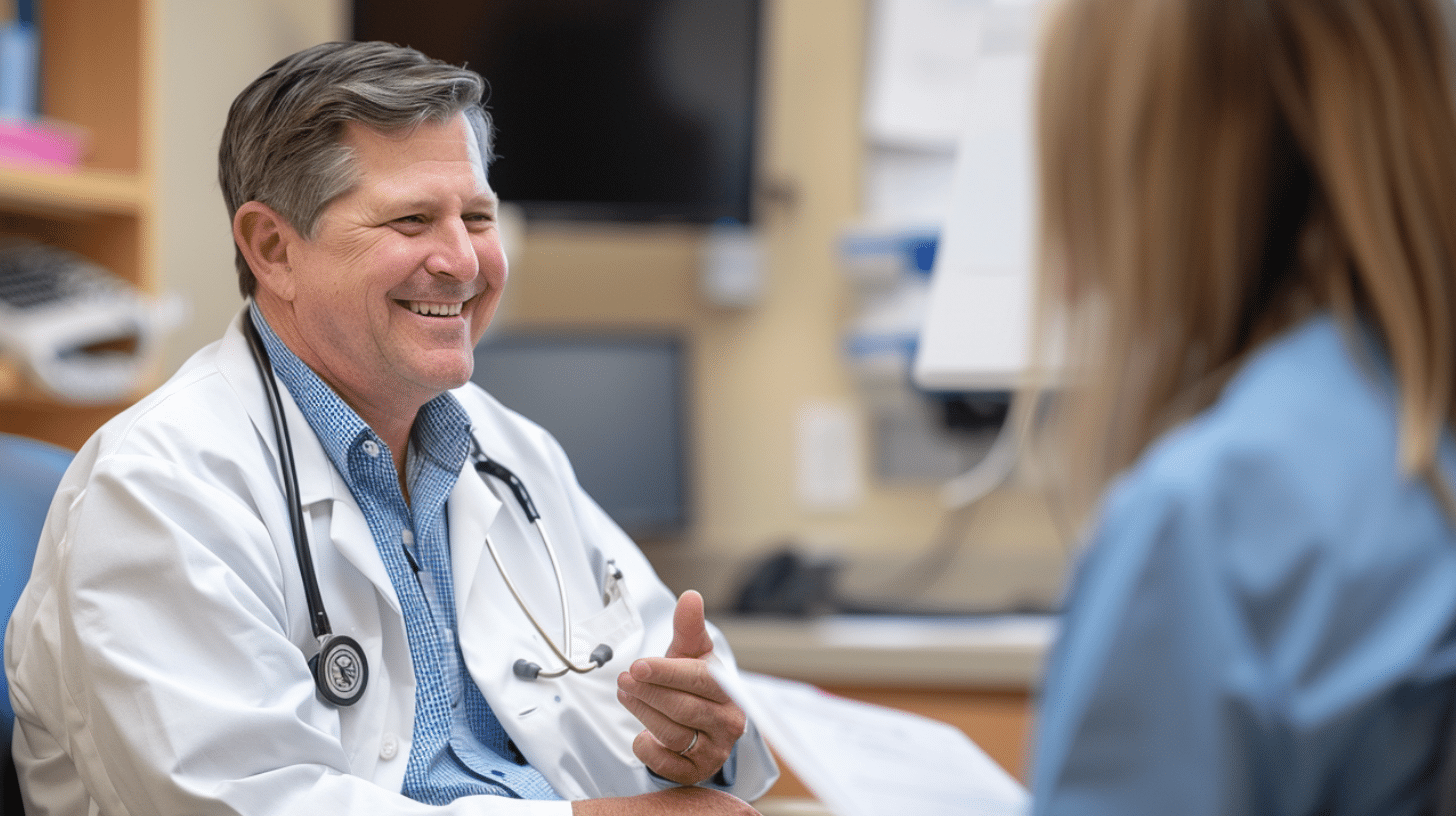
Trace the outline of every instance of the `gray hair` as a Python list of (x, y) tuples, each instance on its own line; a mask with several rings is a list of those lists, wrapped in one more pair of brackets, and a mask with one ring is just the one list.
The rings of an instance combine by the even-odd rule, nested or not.
[[(425, 122), (443, 122), (462, 112), (475, 133), (484, 162), (491, 159), (491, 123), (481, 105), (485, 84), (476, 72), (434, 60), (413, 49), (377, 42), (332, 42), (305, 49), (274, 64), (239, 94), (229, 112), (219, 151), (219, 180), (231, 220), (246, 201), (259, 201), (277, 211), (305, 239), (312, 240), (321, 214), (329, 202), (350, 191), (358, 178), (350, 149), (340, 142), (345, 125), (351, 121), (386, 134), (406, 131)], [(258, 283), (240, 249), (235, 259), (242, 296), (251, 298)]]

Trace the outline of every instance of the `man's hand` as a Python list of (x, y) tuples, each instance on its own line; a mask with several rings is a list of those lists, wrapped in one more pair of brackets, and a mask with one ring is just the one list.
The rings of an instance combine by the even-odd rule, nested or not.
[(576, 801), (572, 803), (572, 816), (682, 816), (686, 814), (693, 816), (760, 816), (753, 807), (728, 793), (708, 788), (679, 787), (637, 796)]
[(691, 590), (681, 595), (673, 617), (674, 637), (664, 657), (639, 658), (618, 679), (618, 698), (646, 727), (633, 742), (634, 754), (658, 775), (684, 785), (694, 785), (713, 776), (721, 768), (746, 728), (746, 716), (709, 673), (706, 661), (714, 646), (707, 632), (701, 594)]

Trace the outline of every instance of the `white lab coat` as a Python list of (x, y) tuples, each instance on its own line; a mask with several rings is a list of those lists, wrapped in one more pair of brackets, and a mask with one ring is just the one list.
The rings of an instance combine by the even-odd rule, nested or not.
[[(4, 657), (17, 721), (14, 754), (26, 783), (30, 815), (242, 813), (246, 814), (565, 813), (569, 805), (469, 796), (439, 812), (398, 795), (410, 754), (417, 696), (401, 606), (361, 511), (285, 389), (285, 407), (321, 593), (334, 631), (358, 639), (371, 666), (367, 689), (358, 705), (342, 709), (320, 701), (305, 661), (316, 651), (278, 470), (275, 435), (257, 371), (236, 320), (221, 340), (200, 352), (164, 386), (108, 424), (80, 450), (51, 507), (32, 578), (10, 622)], [(642, 725), (616, 700), (616, 677), (638, 656), (662, 654), (670, 641), (674, 599), (634, 544), (581, 490), (561, 449), (549, 435), (470, 385), (456, 391), (487, 454), (516, 472), (529, 489), (558, 551), (574, 618), (574, 655), (579, 663), (599, 642), (611, 645), (615, 657), (598, 672), (527, 682), (512, 675), (512, 663), (523, 656), (551, 669), (559, 665), (512, 598), (483, 543), (487, 531), (547, 632), (561, 631), (558, 594), (543, 545), (502, 483), (480, 479), (468, 462), (449, 499), (448, 516), (461, 643), (468, 669), (519, 749), (566, 799), (629, 795), (663, 788), (634, 756), (630, 744)], [(765, 792), (777, 774), (765, 744), (752, 727), (737, 746), (735, 794), (750, 800)], [(712, 629), (718, 657), (733, 663), (721, 634)], [(623, 573), (620, 585), (610, 578), (609, 560)]]

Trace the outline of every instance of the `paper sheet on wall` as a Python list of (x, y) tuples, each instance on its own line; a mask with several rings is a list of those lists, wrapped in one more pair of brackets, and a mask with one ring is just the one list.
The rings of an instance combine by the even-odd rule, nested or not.
[(872, 142), (952, 152), (962, 127), (982, 34), (985, 4), (974, 0), (877, 0), (873, 5), (865, 89), (864, 128)]
[(978, 115), (977, 108), (988, 101), (976, 89), (986, 59), (1031, 54), (1041, 0), (873, 0), (865, 82), (864, 131), (873, 144), (953, 153), (968, 117)]
[(946, 219), (952, 200), (951, 179), (956, 153), (967, 150), (966, 133), (979, 132), (979, 142), (969, 149), (999, 151), (1024, 148), (1006, 141), (1026, 138), (1018, 121), (1027, 105), (1026, 69), (1031, 61), (1043, 0), (872, 0), (862, 116), (867, 142), (862, 213), (868, 220), (889, 223), (939, 224)]
[(1029, 793), (956, 727), (929, 718), (831, 695), (811, 685), (752, 673), (734, 673), (710, 663), (714, 675), (774, 747), (779, 756), (834, 816), (881, 816), (898, 812), (923, 816), (1022, 816), (1029, 811)]

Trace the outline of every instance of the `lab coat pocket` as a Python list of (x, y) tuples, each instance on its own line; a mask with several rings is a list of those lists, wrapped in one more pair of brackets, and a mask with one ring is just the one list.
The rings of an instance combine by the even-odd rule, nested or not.
[(654, 789), (649, 775), (632, 750), (633, 739), (643, 726), (617, 698), (617, 676), (642, 654), (644, 630), (638, 609), (623, 579), (610, 576), (603, 590), (606, 607), (573, 625), (572, 658), (580, 664), (602, 643), (611, 648), (614, 656), (603, 667), (583, 675), (570, 674), (539, 685), (544, 705), (534, 711), (521, 711), (517, 719), (506, 727), (516, 735), (518, 745), (538, 768), (547, 769), (548, 780), (568, 799), (632, 795)]
[(613, 657), (607, 665), (618, 664), (625, 668), (626, 663), (639, 654), (643, 629), (640, 615), (621, 573), (609, 562), (609, 572), (605, 580), (602, 594), (605, 607), (600, 611), (576, 623), (572, 635), (572, 655), (588, 655), (603, 643), (612, 649)]

